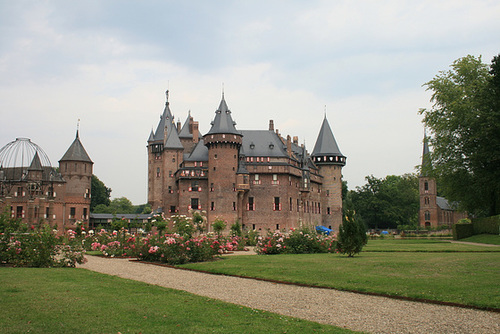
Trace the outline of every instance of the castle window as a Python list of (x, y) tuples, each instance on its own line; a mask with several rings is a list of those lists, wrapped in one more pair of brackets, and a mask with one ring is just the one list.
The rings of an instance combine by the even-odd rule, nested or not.
[(161, 160), (161, 156), (162, 157), (160, 153), (156, 153), (155, 156), (155, 160)]
[(84, 198), (90, 198), (90, 189), (86, 189), (84, 196)]
[(213, 192), (214, 190), (214, 183), (211, 183), (210, 186), (210, 192)]
[(330, 207), (327, 207), (327, 215), (330, 215), (331, 214), (331, 210)]
[(280, 225), (278, 224), (276, 224), (276, 230), (279, 230), (280, 229)]
[(17, 206), (16, 211), (16, 218), (22, 218), (24, 217), (24, 213), (23, 206)]
[(83, 208), (83, 217), (81, 218), (85, 219), (89, 218), (87, 216), (87, 208)]
[(215, 211), (215, 203), (213, 201), (211, 202), (210, 211)]
[(280, 197), (274, 197), (273, 210), (276, 211), (281, 211), (281, 208)]
[(38, 218), (38, 207), (34, 207), (34, 218)]
[(169, 177), (173, 177), (174, 176), (172, 172), (173, 171), (169, 171)]
[(319, 202), (318, 205), (318, 213), (321, 214), (321, 206)]
[(218, 157), (216, 153), (214, 156), (214, 159), (217, 159)]
[(232, 185), (233, 191), (236, 191), (236, 185), (234, 182)]
[(173, 193), (172, 186), (168, 186), (168, 193), (172, 194)]
[(254, 211), (255, 209), (254, 197), (249, 197), (248, 199), (247, 210), (250, 211)]
[(297, 212), (301, 211), (300, 210), (300, 201), (301, 200), (297, 199), (297, 205), (296, 203)]
[(18, 187), (17, 190), (16, 196), (19, 197), (20, 197), (24, 196), (23, 192), (23, 188), (22, 187)]
[(158, 166), (156, 173), (156, 177), (160, 177), (161, 173), (160, 175), (160, 169)]
[(199, 184), (197, 180), (193, 180), (191, 183), (191, 188), (190, 186), (189, 191), (200, 191), (201, 189), (199, 188)]
[(175, 162), (175, 158), (172, 158), (172, 162)]
[(44, 218), (48, 219), (49, 217), (50, 211), (50, 207), (46, 207), (45, 210), (45, 214)]
[(191, 198), (191, 204), (189, 208), (190, 209), (195, 209), (193, 210), (199, 209), (197, 210), (201, 209), (201, 206), (199, 204), (199, 199), (197, 198)]
[(236, 202), (232, 202), (232, 210), (235, 211), (236, 211)]
[(254, 180), (253, 184), (261, 184), (261, 182), (259, 174), (255, 174), (254, 176)]
[(70, 210), (69, 220), (70, 219), (74, 219), (76, 215), (76, 209), (75, 207), (71, 207)]
[(293, 211), (293, 201), (291, 197), (289, 199), (289, 211)]
[(273, 174), (272, 179), (272, 184), (274, 185), (278, 185), (279, 183), (278, 176), (277, 174)]
[(430, 214), (430, 212), (429, 211), (425, 211), (424, 215), (424, 219), (426, 220), (430, 220), (431, 219)]

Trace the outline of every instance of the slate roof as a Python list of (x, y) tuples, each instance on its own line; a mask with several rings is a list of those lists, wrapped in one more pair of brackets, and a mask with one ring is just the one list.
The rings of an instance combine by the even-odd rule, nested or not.
[(93, 163), (84, 148), (79, 138), (79, 131), (77, 130), (75, 139), (60, 161), (80, 161)]
[(179, 133), (179, 137), (182, 138), (193, 138), (193, 134), (189, 132), (189, 124), (191, 117), (191, 113), (189, 110), (188, 115), (188, 116), (186, 120)]
[(211, 123), (212, 127), (206, 135), (213, 134), (231, 134), (242, 135), (235, 127), (236, 123), (233, 120), (231, 116), (231, 112), (227, 106), (226, 102), (223, 94), (219, 107), (216, 111), (216, 115), (214, 119)]
[(165, 127), (167, 130), (167, 139), (164, 144), (164, 148), (182, 149), (184, 148), (179, 138), (178, 132), (174, 122), (174, 118), (171, 112), (169, 107), (168, 96), (168, 91), (166, 92), (167, 100), (165, 106), (164, 112), (160, 117), (160, 121), (154, 134), (154, 136), (152, 132), (147, 142), (163, 142), (165, 134)]
[(325, 114), (325, 116), (322, 125), (313, 150), (311, 156), (343, 156), (340, 151), (329, 124)]
[(452, 211), (456, 210), (456, 203), (450, 203), (447, 199), (443, 197), (437, 196), (436, 199), (436, 203), (440, 209), (441, 208), (443, 210), (447, 210)]
[(200, 139), (200, 140), (197, 144), (193, 150), (190, 155), (189, 155), (183, 160), (188, 161), (208, 161), (208, 149), (205, 145), (203, 139)]
[(242, 147), (239, 153), (244, 152), (245, 157), (287, 157), (286, 147), (275, 132), (268, 130), (244, 130), (240, 132), (243, 136), (242, 141)]
[(38, 152), (35, 152), (35, 154), (33, 158), (32, 162), (28, 170), (38, 171), (42, 171), (43, 170), (41, 162), (39, 157)]

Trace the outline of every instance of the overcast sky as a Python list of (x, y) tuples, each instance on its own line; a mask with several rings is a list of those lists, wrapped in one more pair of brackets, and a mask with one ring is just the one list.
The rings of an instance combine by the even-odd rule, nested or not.
[(94, 163), (94, 172), (112, 191), (112, 198), (126, 196), (136, 205), (147, 202), (147, 139), (152, 128), (156, 128), (165, 103), (165, 89), (170, 89), (170, 104), (173, 115), (184, 123), (190, 109), (203, 134), (207, 132), (220, 101), (223, 86), (226, 101), (239, 130), (267, 129), (270, 118), (283, 135), (296, 136), (312, 152), (325, 112), (341, 151), (348, 158), (343, 173), (350, 189), (363, 185), (367, 174), (382, 177), (413, 172), (421, 160), (423, 129), (418, 109), (430, 107), (430, 95), (422, 85), (459, 58), (470, 54), (483, 57), (483, 62), (490, 63), (493, 56), (500, 53), (500, 1), (443, 1), (173, 1), (19, 1), (0, 0), (0, 148), (19, 137), (27, 137), (43, 148), (55, 167), (74, 139), (79, 118), (81, 141)]

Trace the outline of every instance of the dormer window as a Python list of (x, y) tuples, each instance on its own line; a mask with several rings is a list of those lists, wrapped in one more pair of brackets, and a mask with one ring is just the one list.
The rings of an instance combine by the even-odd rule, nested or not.
[(274, 144), (272, 143), (270, 143), (269, 146), (270, 149), (274, 149)]
[(252, 142), (250, 145), (250, 149), (254, 149), (255, 148), (255, 144)]

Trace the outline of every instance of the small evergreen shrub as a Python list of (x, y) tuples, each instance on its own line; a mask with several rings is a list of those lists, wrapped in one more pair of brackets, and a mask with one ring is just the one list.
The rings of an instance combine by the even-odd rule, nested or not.
[(360, 221), (356, 219), (354, 211), (350, 210), (346, 210), (346, 213), (343, 218), (343, 223), (340, 225), (339, 230), (337, 244), (337, 249), (339, 253), (346, 254), (350, 257), (352, 257), (356, 254), (360, 253), (364, 245), (366, 245), (368, 240), (364, 225)]

